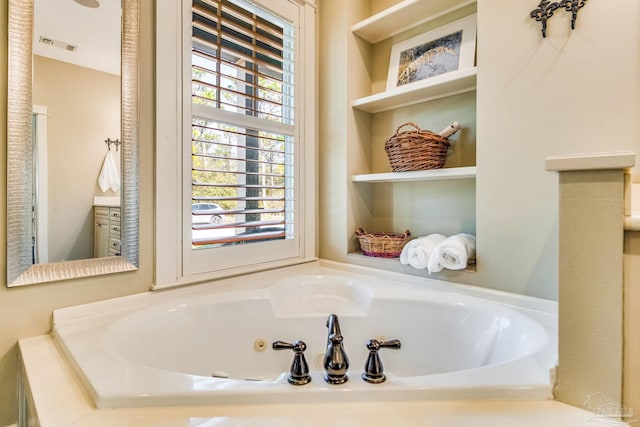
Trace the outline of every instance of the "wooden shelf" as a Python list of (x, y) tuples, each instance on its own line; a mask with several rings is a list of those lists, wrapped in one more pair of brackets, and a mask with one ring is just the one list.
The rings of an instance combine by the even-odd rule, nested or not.
[[(356, 24), (352, 28), (352, 32), (371, 43), (376, 43), (397, 34), (452, 12), (468, 5), (476, 3), (476, 0), (405, 0), (393, 6)], [(421, 19), (418, 17), (426, 17)]]
[(403, 265), (399, 262), (399, 258), (388, 258), (367, 256), (360, 252), (351, 252), (347, 255), (350, 262), (367, 267), (383, 269), (383, 270), (430, 278), (434, 279), (456, 281), (469, 284), (475, 284), (477, 280), (477, 265), (474, 263), (469, 265), (466, 269), (460, 270), (448, 270), (444, 269), (440, 272), (436, 273), (429, 273), (427, 269), (415, 269), (408, 265)]
[(442, 180), (465, 179), (474, 179), (476, 176), (476, 166), (470, 167), (446, 168), (418, 171), (398, 172), (352, 175), (352, 182), (382, 183), (395, 182), (406, 182), (421, 181)]
[(357, 99), (352, 103), (352, 107), (370, 113), (376, 113), (419, 103), (472, 91), (476, 89), (477, 66), (469, 69), (459, 70), (449, 72), (414, 83), (384, 92)]

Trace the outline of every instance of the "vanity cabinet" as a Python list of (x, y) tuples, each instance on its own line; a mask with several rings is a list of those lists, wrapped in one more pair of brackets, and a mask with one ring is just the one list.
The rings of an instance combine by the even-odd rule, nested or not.
[(102, 206), (94, 206), (94, 257), (97, 258), (111, 256), (120, 256), (120, 207)]
[[(353, 226), (371, 227), (371, 231), (399, 231), (410, 229), (414, 237), (435, 233), (451, 235), (463, 232), (475, 234), (476, 116), (476, 89), (477, 67), (449, 72), (405, 86), (385, 90), (391, 48), (394, 44), (476, 13), (476, 0), (403, 0), (354, 24), (351, 28), (352, 46), (348, 55), (357, 55), (358, 60), (348, 62), (347, 73), (361, 75), (360, 80), (351, 83), (351, 107), (354, 118), (351, 129), (357, 139), (348, 141), (356, 147), (350, 151), (349, 164), (355, 164), (350, 173), (351, 200), (363, 200), (363, 203), (349, 202)], [(436, 133), (454, 121), (459, 121), (464, 128), (451, 139), (452, 145), (444, 168), (409, 172), (391, 172), (383, 143), (404, 123), (413, 122)], [(421, 275), (426, 272), (413, 269), (407, 270), (395, 260), (366, 257), (355, 250), (355, 245), (350, 242), (349, 260), (354, 263)], [(454, 273), (445, 271), (439, 277)], [(473, 282), (462, 278), (462, 282)]]

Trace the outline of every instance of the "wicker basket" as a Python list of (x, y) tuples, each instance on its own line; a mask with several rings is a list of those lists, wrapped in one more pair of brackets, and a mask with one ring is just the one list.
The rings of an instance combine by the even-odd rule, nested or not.
[[(415, 124), (411, 122), (407, 122), (397, 128), (395, 134), (388, 139), (385, 144), (385, 149), (393, 172), (411, 171), (442, 168), (445, 162), (448, 149), (450, 145), (448, 139), (427, 130), (422, 130)], [(411, 126), (415, 129), (399, 131), (405, 126)]]
[(360, 227), (356, 231), (363, 254), (368, 256), (377, 257), (394, 258), (399, 257), (402, 250), (405, 245), (411, 238), (411, 234), (409, 230), (406, 230), (402, 233), (368, 233)]

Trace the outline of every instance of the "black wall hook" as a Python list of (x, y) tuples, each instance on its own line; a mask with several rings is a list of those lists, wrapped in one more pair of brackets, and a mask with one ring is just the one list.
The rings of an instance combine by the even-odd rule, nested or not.
[(559, 8), (563, 8), (567, 11), (572, 13), (571, 28), (573, 31), (575, 28), (575, 23), (577, 18), (578, 10), (585, 6), (587, 0), (563, 0), (559, 2)]
[(537, 8), (530, 12), (530, 17), (537, 21), (542, 23), (542, 35), (544, 39), (546, 36), (547, 22), (553, 15), (555, 10), (561, 6), (556, 2), (551, 3), (549, 0), (541, 0)]
[(119, 139), (111, 140), (111, 138), (109, 138), (104, 141), (108, 147), (109, 152), (111, 148), (111, 146), (113, 143), (116, 147), (116, 151), (118, 151), (118, 149), (121, 144), (120, 140)]
[(572, 13), (571, 25), (571, 29), (574, 30), (578, 12), (586, 4), (587, 0), (562, 0), (558, 2), (551, 2), (548, 0), (541, 0), (537, 8), (530, 12), (530, 17), (535, 20), (542, 23), (542, 35), (544, 39), (546, 36), (547, 22), (554, 14), (555, 10), (560, 9), (564, 9), (564, 10)]

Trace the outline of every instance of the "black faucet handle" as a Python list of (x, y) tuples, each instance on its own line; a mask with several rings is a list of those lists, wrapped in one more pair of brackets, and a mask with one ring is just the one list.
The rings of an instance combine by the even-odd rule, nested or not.
[(292, 343), (285, 342), (285, 341), (278, 340), (273, 342), (272, 347), (275, 350), (280, 350), (291, 349), (297, 353), (303, 353), (306, 349), (306, 343), (300, 340), (297, 340)]
[(401, 349), (401, 341), (396, 339), (385, 341), (381, 341), (374, 339), (369, 339), (366, 344), (369, 354), (365, 364), (364, 371), (361, 376), (364, 381), (375, 384), (384, 382), (386, 378), (381, 360), (378, 354), (378, 351), (383, 348), (397, 349)]
[(395, 339), (386, 341), (380, 341), (375, 339), (371, 339), (366, 344), (367, 348), (371, 351), (377, 351), (382, 348), (401, 349), (401, 344), (400, 340)]
[(290, 373), (287, 378), (288, 382), (293, 385), (303, 385), (309, 383), (311, 379), (307, 362), (304, 356), (304, 352), (307, 348), (306, 343), (300, 340), (297, 340), (292, 343), (277, 340), (272, 343), (272, 348), (275, 350), (285, 350), (290, 349), (294, 351), (294, 357), (290, 369)]

